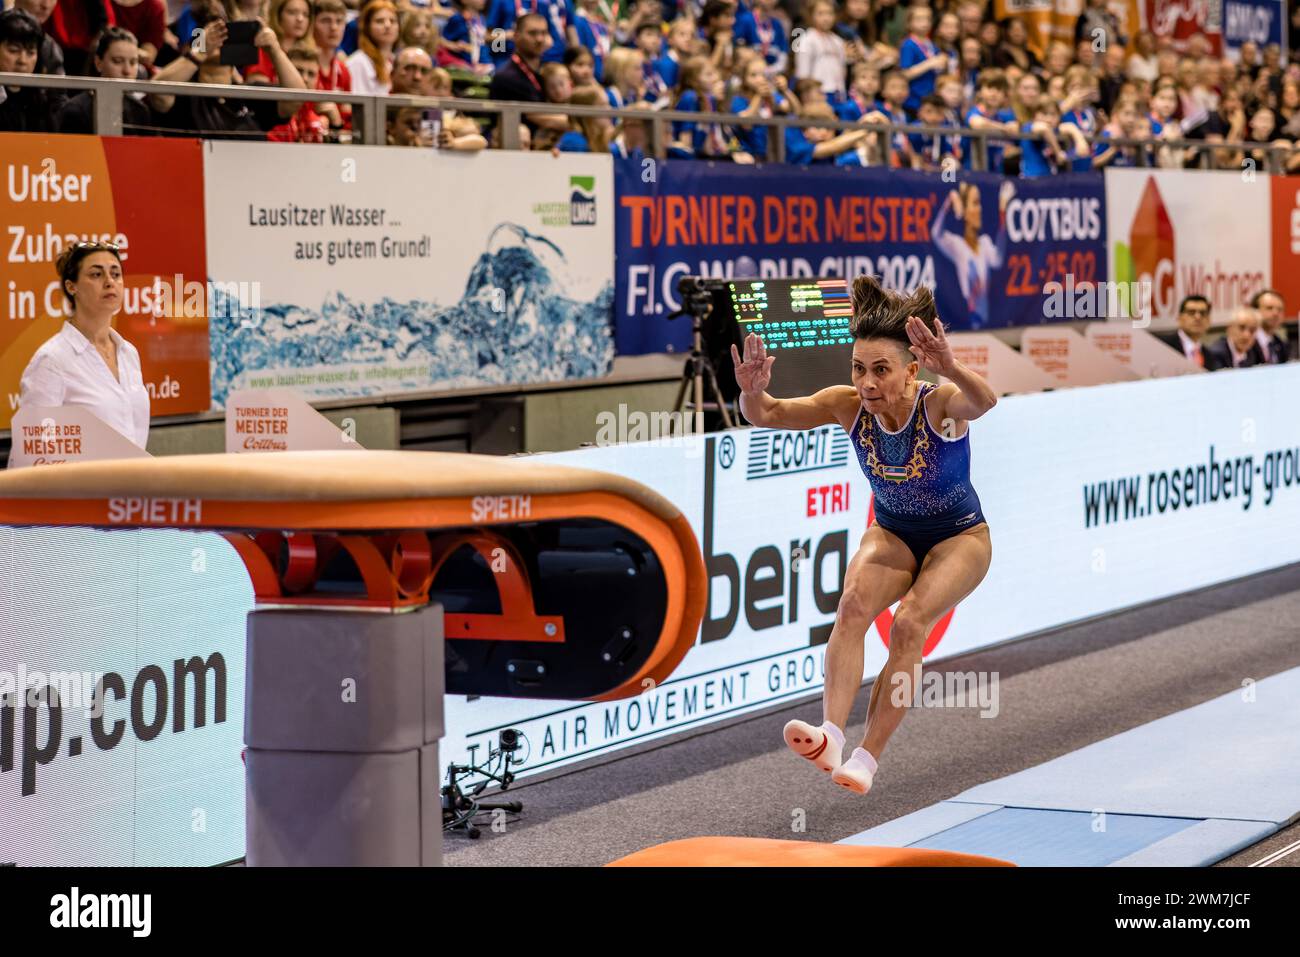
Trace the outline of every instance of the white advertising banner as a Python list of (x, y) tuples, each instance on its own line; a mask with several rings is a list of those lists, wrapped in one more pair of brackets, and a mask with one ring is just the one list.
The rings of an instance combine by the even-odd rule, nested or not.
[(0, 866), (207, 866), (239, 859), (244, 848), (243, 701), (246, 619), (254, 598), (246, 569), (232, 547), (217, 534), (162, 530), (98, 530), (71, 528), (0, 528), (0, 740)]
[(1227, 323), (1233, 308), (1248, 301), (1257, 292), (1272, 285), (1270, 255), (1271, 189), (1269, 176), (1253, 172), (1126, 169), (1105, 169), (1110, 280), (1115, 283), (1150, 283), (1153, 329), (1173, 328), (1179, 303), (1184, 296), (1198, 293), (1210, 300), (1214, 324)]
[[(994, 558), (984, 582), (931, 633), (927, 660), (934, 660), (1300, 560), (1300, 427), (1289, 401), (1300, 387), (1300, 364), (1064, 390), (1007, 398), (971, 426), (972, 480), (990, 526)], [(525, 775), (820, 691), (823, 659), (845, 566), (865, 530), (870, 491), (844, 432), (830, 428), (802, 434), (750, 429), (684, 440), (686, 449), (639, 443), (536, 457), (627, 475), (665, 494), (687, 514), (700, 540), (711, 580), (710, 600), (699, 643), (668, 680), (634, 699), (602, 703), (447, 697), (444, 761), (482, 760), (501, 728), (518, 727), (527, 737)], [(864, 675), (875, 676), (884, 664), (890, 611), (867, 633)], [(820, 705), (810, 703), (807, 718), (820, 720)]]
[(211, 329), (213, 407), (221, 409), (234, 389), (292, 387), (311, 400), (603, 376), (612, 368), (614, 208), (611, 157), (487, 151), (473, 156), (449, 151), (208, 141), (204, 143), (204, 180), (209, 278), (223, 294), (239, 296), (242, 308), (214, 308)]

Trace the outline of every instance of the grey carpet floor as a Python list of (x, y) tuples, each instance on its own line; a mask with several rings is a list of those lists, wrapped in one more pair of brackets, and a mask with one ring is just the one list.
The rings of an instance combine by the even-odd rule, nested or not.
[[(458, 833), (445, 836), (443, 857), (448, 865), (599, 865), (657, 842), (702, 835), (741, 835), (832, 842), (952, 796), (979, 783), (1001, 777), (1239, 688), (1242, 683), (1300, 666), (1300, 568), (1298, 564), (940, 662), (934, 670), (997, 672), (1001, 707), (996, 717), (982, 717), (974, 710), (913, 708), (889, 743), (871, 793), (862, 797), (843, 790), (784, 748), (780, 729), (792, 716), (821, 721), (820, 696), (646, 745), (511, 787), (509, 795), (525, 802), (524, 814), (497, 833), (487, 827), (475, 842)], [(851, 743), (861, 736), (870, 685), (861, 691), (848, 731)], [(1241, 852), (1231, 863), (1249, 863), (1250, 852)]]

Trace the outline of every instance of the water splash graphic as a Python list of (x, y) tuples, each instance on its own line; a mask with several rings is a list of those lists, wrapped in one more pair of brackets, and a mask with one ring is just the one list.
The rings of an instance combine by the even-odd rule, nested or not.
[(211, 310), (211, 379), (214, 407), (222, 407), (231, 390), (246, 387), (294, 386), (310, 398), (346, 398), (415, 390), (548, 382), (608, 375), (614, 355), (612, 280), (604, 284), (593, 301), (579, 301), (568, 294), (561, 278), (573, 268), (553, 242), (514, 223), (501, 223), (491, 231), (486, 247), (471, 269), (460, 301), (446, 306), (428, 300), (396, 301), (386, 297), (374, 303), (356, 302), (337, 290), (316, 310), (288, 304), (271, 304), (252, 310), (218, 296)]

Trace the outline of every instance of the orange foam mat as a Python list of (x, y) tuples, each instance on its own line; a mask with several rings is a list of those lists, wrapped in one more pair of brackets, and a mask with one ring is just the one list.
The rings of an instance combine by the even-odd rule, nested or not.
[(747, 837), (697, 837), (655, 845), (611, 862), (605, 866), (652, 867), (1015, 867), (1013, 863), (995, 858), (940, 850), (902, 847), (875, 847)]

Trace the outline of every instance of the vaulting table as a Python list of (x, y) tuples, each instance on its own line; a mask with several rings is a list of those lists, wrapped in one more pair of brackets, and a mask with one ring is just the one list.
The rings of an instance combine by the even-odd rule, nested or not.
[(238, 552), (249, 572), (258, 606), (248, 614), (245, 701), (247, 862), (251, 865), (439, 864), (442, 830), (438, 741), (443, 735), (443, 693), (602, 700), (638, 695), (667, 678), (694, 644), (705, 606), (706, 578), (697, 539), (682, 513), (664, 497), (623, 476), (511, 458), (427, 452), (340, 451), (202, 455), (73, 463), (0, 472), (0, 525), (191, 529), (220, 532)]

